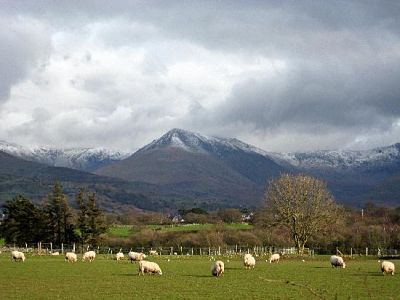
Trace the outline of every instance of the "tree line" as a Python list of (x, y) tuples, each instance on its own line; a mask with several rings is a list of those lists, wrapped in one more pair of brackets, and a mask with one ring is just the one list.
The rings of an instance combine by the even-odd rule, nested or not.
[[(110, 218), (111, 223), (124, 224), (134, 224), (131, 235), (126, 238), (109, 238), (109, 245), (137, 245), (148, 247), (170, 246), (175, 247), (213, 247), (233, 245), (251, 246), (273, 246), (282, 247), (295, 246), (301, 254), (305, 247), (317, 249), (322, 253), (334, 253), (337, 248), (349, 252), (350, 248), (362, 250), (368, 247), (376, 249), (400, 249), (400, 207), (381, 207), (371, 203), (366, 203), (363, 208), (356, 208), (344, 207), (336, 203), (327, 188), (324, 182), (316, 178), (301, 174), (294, 175), (286, 174), (269, 182), (265, 195), (263, 205), (252, 213), (249, 221), (253, 225), (253, 229), (240, 231), (218, 226), (213, 229), (196, 232), (160, 232), (147, 228), (142, 224), (155, 224), (159, 219), (164, 224), (171, 224), (171, 220), (166, 217), (156, 213), (131, 212)], [(208, 212), (199, 208), (193, 208), (179, 211), (187, 223), (217, 223), (241, 222), (241, 216), (244, 212), (237, 209), (225, 209), (215, 212)]]
[(68, 200), (62, 189), (61, 183), (56, 183), (52, 190), (42, 202), (41, 204), (37, 205), (23, 195), (18, 195), (11, 200), (8, 200), (3, 206), (3, 219), (0, 225), (0, 235), (4, 238), (6, 243), (13, 243), (18, 245), (24, 243), (51, 242), (57, 245), (66, 244), (77, 242), (84, 244), (97, 245), (101, 240), (103, 235), (107, 229), (104, 216), (102, 212), (98, 207), (95, 193), (89, 193), (82, 189), (79, 190), (75, 198), (77, 209), (72, 209), (69, 205)]
[[(230, 208), (212, 212), (208, 212), (201, 208), (183, 209), (178, 212), (184, 219), (186, 223), (241, 223), (243, 214), (251, 217), (247, 222), (253, 223), (253, 229), (240, 231), (220, 226), (197, 232), (163, 232), (147, 228), (144, 224), (173, 224), (171, 218), (164, 214), (155, 212), (146, 212), (133, 209), (121, 214), (103, 214), (96, 204), (96, 194), (80, 190), (75, 197), (76, 209), (71, 209), (60, 185), (56, 184), (52, 191), (40, 205), (36, 205), (20, 194), (3, 206), (4, 219), (0, 227), (0, 234), (5, 238), (7, 243), (17, 243), (44, 241), (62, 243), (78, 242), (95, 245), (102, 241), (109, 246), (180, 247), (215, 247), (229, 245), (296, 247), (300, 253), (307, 247), (318, 249), (322, 252), (332, 253), (337, 247), (343, 249), (371, 247), (377, 249), (400, 248), (400, 208), (380, 207), (370, 203), (365, 205), (363, 210), (344, 207), (336, 203), (323, 182), (316, 178), (300, 174), (295, 175), (285, 174), (269, 182), (262, 207), (252, 212)], [(128, 224), (132, 226), (131, 234), (125, 238), (105, 236), (106, 224)]]

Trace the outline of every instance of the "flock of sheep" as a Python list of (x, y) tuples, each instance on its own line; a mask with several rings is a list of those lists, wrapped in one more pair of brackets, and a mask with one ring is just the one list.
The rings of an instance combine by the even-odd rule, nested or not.
[[(139, 261), (139, 275), (143, 275), (146, 273), (162, 275), (162, 271), (158, 264), (154, 262), (144, 260), (147, 256), (143, 253), (129, 251), (128, 256), (128, 262)], [(218, 277), (224, 275), (224, 261), (218, 260), (211, 265), (211, 275)], [(388, 274), (394, 275), (395, 269), (395, 265), (389, 261), (383, 261), (381, 264), (381, 270), (383, 275)], [(338, 267), (345, 268), (346, 265), (342, 257), (336, 255), (330, 256), (330, 262), (332, 267)], [(256, 261), (254, 257), (250, 254), (245, 254), (243, 263), (246, 269), (250, 269), (255, 267)], [(25, 256), (23, 252), (17, 251), (16, 250), (11, 253), (13, 261), (25, 261)], [(95, 259), (96, 255), (95, 251), (88, 251), (83, 254), (82, 261), (87, 261), (91, 262)], [(77, 262), (77, 255), (73, 252), (66, 252), (65, 256), (65, 260), (72, 263)], [(280, 254), (272, 254), (269, 259), (269, 263), (278, 263), (280, 259)], [(115, 256), (117, 261), (124, 259), (124, 255), (120, 250)], [(157, 251), (150, 251), (149, 255), (158, 255)], [(60, 255), (56, 252), (51, 255)]]

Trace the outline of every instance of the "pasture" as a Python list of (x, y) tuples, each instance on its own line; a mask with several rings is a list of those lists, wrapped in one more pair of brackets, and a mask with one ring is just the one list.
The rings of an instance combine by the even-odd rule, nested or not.
[(245, 223), (224, 223), (222, 224), (193, 224), (155, 225), (136, 226), (130, 225), (113, 225), (109, 227), (108, 232), (108, 236), (119, 237), (129, 237), (133, 232), (144, 228), (153, 230), (161, 233), (168, 232), (196, 232), (206, 230), (213, 230), (219, 228), (229, 230), (249, 230), (253, 228), (253, 226)]
[(218, 278), (210, 276), (211, 257), (207, 256), (166, 256), (148, 257), (148, 260), (157, 262), (163, 270), (163, 276), (154, 275), (138, 276), (138, 263), (130, 263), (126, 260), (118, 262), (106, 255), (99, 255), (93, 263), (81, 261), (82, 254), (78, 256), (78, 262), (73, 264), (65, 262), (63, 256), (35, 256), (28, 254), (25, 262), (12, 262), (9, 252), (0, 254), (0, 299), (7, 299), (399, 299), (400, 293), (398, 289), (400, 282), (400, 275), (384, 276), (380, 273), (379, 264), (375, 258), (360, 258), (352, 260), (347, 259), (347, 269), (331, 268), (328, 256), (306, 257), (303, 263), (301, 258), (284, 259), (278, 264), (265, 263), (266, 257), (257, 257), (256, 269), (246, 270), (243, 266), (242, 257), (218, 257), (225, 262), (225, 276)]

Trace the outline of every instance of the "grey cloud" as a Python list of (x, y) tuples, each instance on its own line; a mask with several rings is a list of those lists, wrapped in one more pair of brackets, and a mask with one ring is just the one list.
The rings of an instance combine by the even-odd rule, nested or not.
[[(119, 0), (109, 1), (105, 0), (69, 1), (54, 2), (50, 1), (3, 1), (2, 9), (11, 13), (18, 13), (23, 12), (64, 24), (72, 20), (74, 24), (86, 23), (101, 20), (108, 20), (118, 17), (126, 18), (140, 26), (127, 25), (122, 28), (107, 26), (105, 35), (125, 37), (130, 35), (126, 32), (133, 31), (140, 32), (141, 27), (162, 31), (164, 35), (201, 43), (209, 47), (228, 49), (245, 49), (249, 50), (257, 48), (265, 49), (274, 48), (278, 51), (280, 46), (295, 45), (303, 36), (307, 37), (312, 32), (340, 31), (347, 30), (358, 32), (369, 31), (375, 28), (399, 34), (400, 22), (398, 17), (400, 13), (400, 4), (394, 1), (311, 1), (196, 1), (129, 1)], [(298, 35), (296, 40), (293, 35)]]
[[(101, 44), (101, 50), (112, 52), (116, 49), (143, 49), (143, 59), (135, 76), (125, 81), (108, 70), (106, 62), (98, 71), (88, 74), (73, 74), (69, 81), (74, 93), (88, 94), (92, 99), (85, 102), (83, 109), (94, 113), (88, 124), (75, 117), (48, 120), (44, 111), (37, 110), (33, 115), (33, 119), (41, 122), (26, 124), (10, 132), (59, 144), (66, 140), (81, 145), (86, 143), (98, 144), (106, 139), (114, 145), (143, 144), (172, 127), (183, 127), (209, 134), (224, 136), (250, 137), (250, 142), (268, 136), (286, 146), (290, 143), (275, 136), (289, 132), (288, 136), (294, 137), (307, 133), (307, 143), (314, 136), (319, 139), (323, 136), (325, 146), (331, 140), (351, 142), (359, 136), (374, 132), (374, 136), (379, 136), (379, 132), (389, 133), (400, 116), (400, 4), (394, 1), (162, 1), (4, 1), (0, 1), (0, 9), (7, 18), (0, 23), (0, 73), (0, 101), (7, 98), (11, 86), (26, 76), (30, 69), (49, 54), (50, 37), (41, 22), (48, 22), (54, 30), (77, 36), (76, 42), (90, 41), (89, 46)], [(270, 60), (280, 59), (286, 66), (271, 77), (270, 70), (238, 75), (228, 98), (220, 100), (223, 104), (210, 108), (202, 105), (202, 100), (208, 98), (211, 91), (181, 87), (179, 83), (160, 79), (168, 74), (170, 66), (181, 59), (181, 52), (189, 51), (184, 47), (175, 47), (180, 44), (193, 45), (206, 50), (208, 55), (219, 54)], [(178, 115), (171, 108), (174, 98), (187, 99), (188, 107), (186, 116)], [(96, 64), (96, 52), (82, 47), (80, 55), (83, 64)], [(125, 119), (109, 117), (124, 105), (132, 109), (131, 117)], [(22, 22), (18, 21), (18, 15), (25, 16)], [(45, 128), (38, 123), (53, 124)]]
[(0, 20), (0, 97), (0, 102), (4, 101), (8, 99), (11, 87), (16, 83), (21, 80), (29, 73), (30, 69), (36, 67), (41, 61), (42, 63), (48, 58), (51, 48), (50, 39), (45, 26), (34, 20), (27, 18), (10, 18), (2, 16)]
[(400, 89), (398, 84), (400, 77), (400, 62), (394, 61), (391, 66), (372, 67), (366, 70), (358, 68), (345, 61), (345, 73), (341, 66), (323, 64), (318, 67), (314, 65), (308, 66), (304, 63), (272, 79), (254, 79), (243, 82), (234, 88), (230, 97), (214, 113), (219, 116), (223, 124), (234, 122), (252, 124), (254, 128), (265, 130), (273, 130), (288, 128), (298, 132), (306, 131), (316, 133), (337, 131), (339, 130), (360, 131), (377, 128), (384, 130), (390, 129), (394, 121), (400, 117)]

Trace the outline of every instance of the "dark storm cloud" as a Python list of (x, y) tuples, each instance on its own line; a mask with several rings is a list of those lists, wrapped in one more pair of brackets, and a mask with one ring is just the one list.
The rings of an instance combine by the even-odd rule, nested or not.
[(254, 128), (269, 128), (274, 129), (287, 126), (293, 128), (297, 126), (303, 126), (302, 130), (306, 129), (312, 131), (317, 130), (353, 130), (379, 127), (383, 130), (390, 128), (393, 122), (400, 117), (400, 87), (398, 83), (400, 79), (400, 65), (397, 61), (388, 66), (380, 65), (372, 66), (368, 69), (360, 68), (351, 65), (351, 62), (347, 62), (344, 69), (339, 66), (323, 64), (319, 67), (301, 65), (286, 71), (284, 75), (274, 78), (263, 79), (261, 78), (248, 80), (236, 86), (233, 90), (231, 95), (221, 106), (217, 114), (223, 116), (223, 122), (228, 123), (234, 120), (244, 123), (254, 124)]

